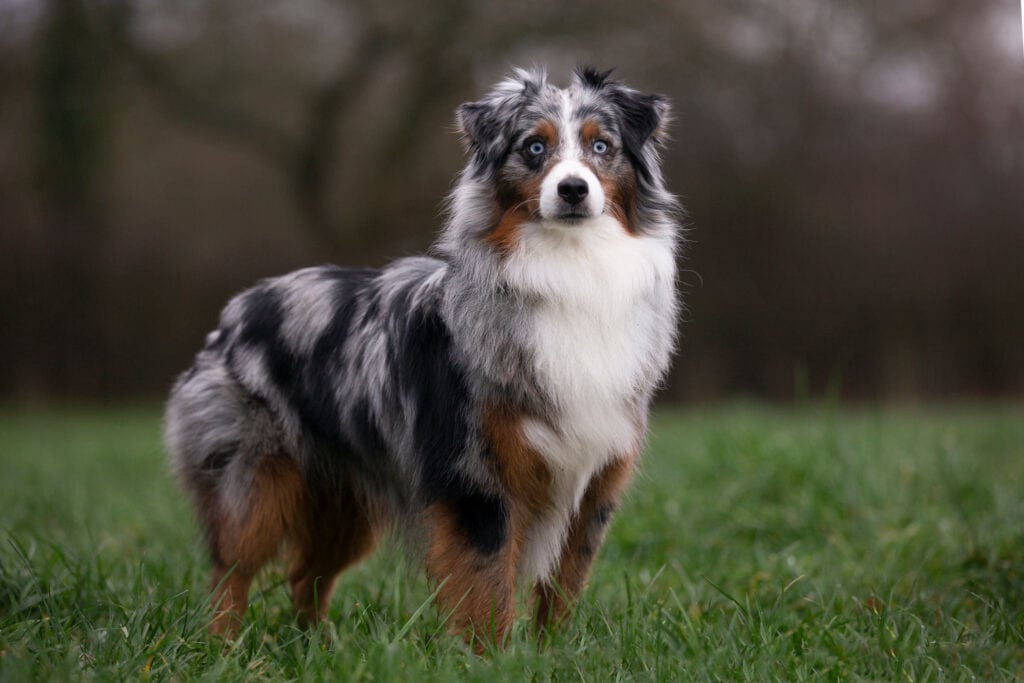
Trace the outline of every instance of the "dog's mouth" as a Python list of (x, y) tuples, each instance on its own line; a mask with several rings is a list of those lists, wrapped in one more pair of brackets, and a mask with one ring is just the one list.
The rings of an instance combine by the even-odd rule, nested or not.
[(555, 217), (557, 221), (571, 224), (575, 224), (591, 217), (590, 213), (584, 210), (575, 209), (570, 211), (562, 212)]

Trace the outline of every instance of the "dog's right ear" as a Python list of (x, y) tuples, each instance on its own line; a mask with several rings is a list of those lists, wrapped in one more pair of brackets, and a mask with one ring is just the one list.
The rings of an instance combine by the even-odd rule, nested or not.
[(545, 73), (538, 71), (516, 70), (512, 76), (500, 83), (481, 100), (463, 104), (456, 111), (457, 124), (467, 146), (476, 161), (485, 167), (495, 166), (501, 163), (510, 151), (517, 123), (527, 98), (539, 92), (545, 81)]
[(487, 147), (509, 126), (503, 124), (509, 117), (501, 115), (501, 103), (492, 102), (488, 97), (479, 101), (465, 103), (459, 106), (456, 112), (457, 124), (469, 151), (478, 152)]

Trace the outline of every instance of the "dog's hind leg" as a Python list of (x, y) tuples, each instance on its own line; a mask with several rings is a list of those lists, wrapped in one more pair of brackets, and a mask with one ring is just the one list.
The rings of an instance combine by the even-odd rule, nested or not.
[[(294, 527), (303, 507), (303, 489), (298, 469), (291, 459), (282, 455), (262, 456), (254, 465), (243, 483), (234, 481), (223, 488), (217, 501), (207, 508), (205, 518), (214, 561), (212, 579), (214, 618), (210, 629), (212, 633), (230, 638), (236, 635), (247, 607), (250, 584), (259, 569), (276, 555), (286, 534)], [(233, 483), (241, 491), (231, 491)]]
[(305, 494), (297, 464), (285, 448), (278, 423), (264, 401), (242, 388), (224, 364), (216, 350), (203, 350), (192, 370), (182, 375), (171, 394), (165, 417), (165, 434), (171, 467), (193, 500), (207, 540), (213, 563), (212, 584), (214, 616), (210, 632), (230, 637), (236, 634), (247, 605), (249, 587), (257, 571), (276, 554), (283, 540), (305, 508)]
[(350, 485), (344, 485), (340, 491), (332, 492), (332, 500), (324, 505), (308, 504), (299, 525), (289, 537), (291, 560), (289, 572), (293, 604), (301, 622), (309, 626), (326, 617), (330, 599), (338, 573), (362, 559), (373, 550), (377, 543), (377, 535), (370, 519)]

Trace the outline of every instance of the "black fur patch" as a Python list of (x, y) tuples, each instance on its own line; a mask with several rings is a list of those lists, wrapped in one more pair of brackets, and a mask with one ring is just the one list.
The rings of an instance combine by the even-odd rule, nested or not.
[(239, 344), (254, 346), (265, 346), (276, 343), (280, 344), (278, 337), (283, 318), (283, 312), (279, 296), (276, 291), (265, 284), (252, 289), (245, 297), (243, 314), (238, 337)]
[[(469, 415), (470, 397), (463, 369), (455, 362), (451, 335), (435, 305), (427, 304), (412, 309), (402, 334), (398, 335), (391, 355), (397, 383), (402, 393), (410, 398), (414, 406), (413, 437), (418, 452), (426, 502), (441, 501), (452, 508), (460, 530), (475, 550), (486, 555), (496, 553), (506, 541), (507, 509), (500, 497), (483, 492), (478, 485), (466, 480), (456, 467), (470, 441)], [(395, 309), (409, 311), (408, 302), (402, 299), (411, 295), (411, 290), (396, 293)]]
[(256, 288), (246, 296), (242, 318), (236, 344), (259, 349), (263, 352), (270, 377), (293, 406), (310, 434), (328, 446), (344, 451), (354, 450), (342, 430), (340, 410), (335, 395), (335, 385), (345, 380), (344, 371), (338, 355), (351, 328), (359, 288), (367, 285), (379, 272), (371, 269), (347, 269), (333, 267), (324, 269), (323, 276), (334, 280), (333, 297), (334, 310), (329, 324), (316, 341), (308, 356), (298, 356), (287, 345), (281, 334), (284, 315), (280, 292), (267, 285)]
[(516, 108), (510, 105), (499, 107), (487, 102), (477, 102), (462, 105), (458, 109), (460, 120), (469, 140), (469, 145), (477, 169), (485, 174), (501, 166), (512, 150), (511, 139), (516, 123)]
[(614, 503), (606, 503), (598, 508), (595, 517), (595, 519), (599, 525), (604, 526), (608, 524), (616, 507)]
[(659, 117), (656, 105), (663, 99), (656, 95), (647, 95), (619, 87), (609, 90), (608, 97), (620, 114), (620, 124), (623, 146), (631, 162), (639, 175), (646, 181), (651, 181), (651, 171), (643, 160), (642, 149), (659, 125)]
[(208, 454), (203, 460), (201, 466), (202, 471), (207, 474), (215, 473), (227, 466), (238, 451), (239, 443), (232, 443), (223, 447)]
[(386, 452), (387, 446), (386, 442), (379, 430), (369, 399), (364, 396), (355, 402), (350, 411), (349, 418), (350, 432), (355, 445), (359, 451), (371, 455), (376, 455)]
[(332, 291), (333, 313), (329, 324), (317, 339), (308, 357), (302, 360), (303, 370), (301, 380), (292, 390), (300, 417), (307, 422), (317, 436), (331, 441), (344, 443), (349, 446), (341, 429), (339, 409), (335, 395), (335, 388), (346, 381), (345, 370), (339, 356), (352, 327), (360, 289), (368, 284), (380, 272), (370, 269), (345, 269), (333, 267), (325, 270), (325, 274), (335, 281)]
[(450, 503), (454, 510), (459, 529), (466, 537), (474, 549), (483, 555), (491, 555), (499, 551), (505, 543), (507, 535), (508, 513), (505, 505), (501, 498), (485, 494), (468, 491), (454, 498)]
[(602, 71), (590, 65), (580, 65), (574, 72), (583, 84), (594, 89), (599, 89), (605, 86), (608, 82), (614, 68), (609, 69)]
[(413, 437), (420, 453), (421, 472), (429, 499), (450, 498), (450, 489), (456, 477), (455, 464), (469, 441), (468, 415), (470, 400), (468, 388), (463, 371), (453, 360), (451, 336), (436, 307), (417, 307), (406, 320), (404, 333), (399, 335), (391, 355), (398, 387), (403, 394), (409, 396), (414, 406)]

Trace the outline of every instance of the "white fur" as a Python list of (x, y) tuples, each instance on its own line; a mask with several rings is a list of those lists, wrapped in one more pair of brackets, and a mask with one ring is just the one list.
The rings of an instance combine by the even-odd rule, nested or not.
[(556, 430), (534, 419), (524, 420), (521, 426), (525, 440), (545, 458), (553, 476), (554, 508), (530, 529), (521, 565), (521, 574), (543, 580), (550, 576), (564, 542), (569, 520), (577, 509), (588, 481), (610, 461), (636, 453), (642, 442), (642, 428), (629, 401), (644, 387), (658, 381), (663, 342), (654, 334), (654, 322), (659, 312), (658, 292), (672, 287), (675, 272), (672, 252), (659, 238), (630, 236), (614, 218), (605, 215), (571, 224), (547, 221), (522, 225), (518, 244), (502, 265), (502, 276), (519, 291), (536, 296), (540, 301), (531, 320), (530, 338), (537, 374), (548, 394), (555, 399), (558, 417)]
[(596, 175), (585, 165), (574, 158), (557, 163), (547, 175), (541, 185), (540, 198), (540, 213), (543, 218), (553, 220), (564, 211), (565, 204), (558, 194), (558, 185), (562, 180), (572, 177), (579, 177), (588, 184), (588, 193), (581, 207), (588, 216), (597, 216), (604, 210), (605, 198), (603, 189)]
[(561, 100), (560, 123), (564, 131), (561, 137), (561, 143), (562, 147), (561, 151), (563, 159), (578, 159), (580, 156), (580, 149), (578, 143), (578, 126), (573, 126), (574, 118), (573, 114), (576, 106), (574, 102), (571, 91), (564, 89), (561, 93)]

